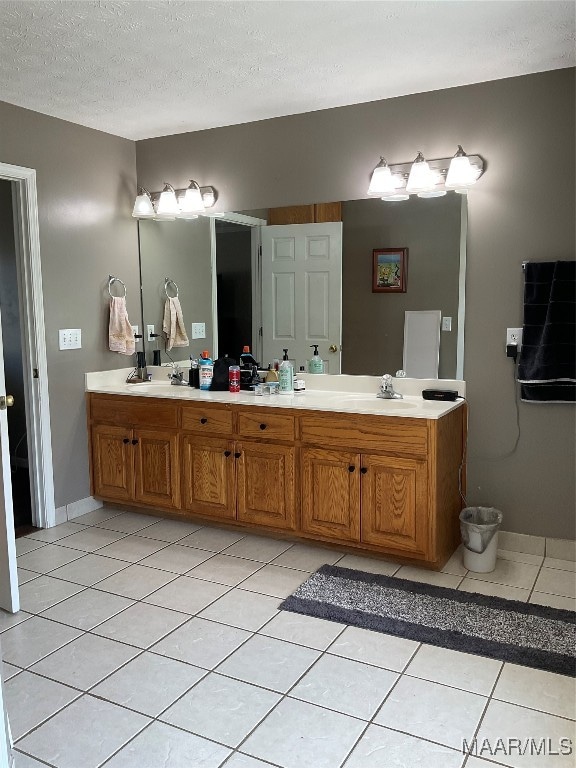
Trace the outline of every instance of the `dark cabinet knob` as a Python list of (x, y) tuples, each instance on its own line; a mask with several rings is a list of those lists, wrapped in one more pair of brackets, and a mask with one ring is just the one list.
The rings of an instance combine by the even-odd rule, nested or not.
[(206, 424), (208, 420), (206, 417), (202, 417), (200, 420), (201, 425), (202, 424)]
[(231, 451), (227, 450), (223, 452), (225, 457), (229, 457), (231, 455)]
[(137, 445), (139, 441), (137, 440), (139, 439), (132, 439), (132, 445)]
[(235, 452), (234, 456), (235, 456), (236, 459), (240, 458), (241, 454), (240, 452)]
[(267, 427), (268, 426), (264, 423), (261, 423), (259, 426), (261, 430), (265, 430)]
[(350, 465), (348, 468), (348, 471), (351, 473), (355, 471), (355, 467), (354, 465)]
[(367, 467), (363, 467), (362, 466), (361, 471), (362, 474), (366, 474), (368, 470), (368, 468)]
[(126, 444), (130, 443), (130, 439), (128, 438), (124, 438), (123, 441), (124, 444)]

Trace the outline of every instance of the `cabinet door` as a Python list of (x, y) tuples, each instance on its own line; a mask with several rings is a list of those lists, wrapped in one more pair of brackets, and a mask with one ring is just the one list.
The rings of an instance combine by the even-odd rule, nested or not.
[(295, 451), (293, 447), (245, 441), (236, 444), (237, 466), (238, 519), (244, 522), (249, 522), (284, 529), (294, 530), (296, 521), (295, 506)]
[(180, 482), (178, 452), (178, 437), (176, 431), (168, 430), (151, 430), (139, 429), (134, 432), (133, 444), (135, 459), (135, 470), (136, 486), (135, 499), (140, 502), (150, 505), (155, 505), (166, 508), (180, 508)]
[(303, 531), (344, 541), (360, 541), (360, 457), (358, 453), (311, 448), (305, 448), (302, 453), (302, 527)]
[(132, 443), (133, 434), (130, 428), (100, 424), (92, 426), (92, 459), (94, 492), (96, 496), (116, 501), (128, 501), (134, 499), (134, 466), (133, 457), (134, 453)]
[(362, 527), (361, 538), (363, 542), (410, 553), (426, 554), (428, 550), (428, 507), (426, 461), (370, 455), (362, 455), (361, 484), (362, 516)]
[(190, 435), (185, 435), (182, 439), (182, 487), (184, 508), (196, 513), (221, 518), (236, 519), (235, 471), (234, 446), (229, 440)]

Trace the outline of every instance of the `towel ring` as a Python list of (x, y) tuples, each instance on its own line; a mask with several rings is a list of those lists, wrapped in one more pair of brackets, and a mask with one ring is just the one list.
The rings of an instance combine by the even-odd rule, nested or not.
[[(167, 277), (166, 276), (164, 283), (164, 290), (167, 298), (178, 298), (179, 294), (178, 284), (173, 280)], [(175, 296), (172, 297), (168, 292), (169, 285), (171, 285), (175, 291)]]
[(112, 294), (111, 288), (113, 283), (117, 282), (121, 284), (123, 288), (124, 294), (119, 298), (125, 298), (127, 294), (126, 284), (120, 279), (112, 275), (109, 275), (108, 284), (108, 292), (111, 298), (118, 298)]

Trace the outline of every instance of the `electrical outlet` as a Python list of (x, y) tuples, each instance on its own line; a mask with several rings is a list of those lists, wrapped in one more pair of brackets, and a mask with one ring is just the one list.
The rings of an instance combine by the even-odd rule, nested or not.
[(506, 345), (515, 345), (520, 346), (522, 343), (522, 328), (507, 328), (506, 335)]
[(59, 329), (59, 350), (72, 349), (77, 349), (81, 348), (81, 329)]
[(147, 341), (149, 341), (150, 342), (154, 340), (153, 336), (151, 335), (155, 333), (155, 326), (150, 324), (146, 325), (147, 331)]
[(206, 337), (205, 327), (205, 323), (198, 322), (200, 323), (192, 323), (192, 339), (202, 339)]
[(442, 318), (442, 325), (441, 327), (442, 331), (451, 331), (452, 329), (452, 317), (448, 316)]
[(137, 325), (131, 325), (132, 329), (135, 336), (139, 334), (139, 326)]

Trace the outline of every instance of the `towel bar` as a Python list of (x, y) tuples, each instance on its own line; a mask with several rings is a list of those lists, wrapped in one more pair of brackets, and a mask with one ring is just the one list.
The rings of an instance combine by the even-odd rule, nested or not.
[[(178, 298), (179, 292), (178, 286), (176, 282), (170, 278), (166, 277), (164, 283), (164, 290), (167, 298)], [(171, 297), (168, 292), (168, 288), (171, 284), (175, 291), (175, 296)]]
[(116, 297), (112, 294), (111, 287), (114, 282), (118, 282), (122, 285), (124, 292), (122, 297), (125, 298), (127, 294), (126, 284), (120, 279), (112, 275), (109, 275), (108, 284), (108, 292), (111, 298), (115, 298)]

